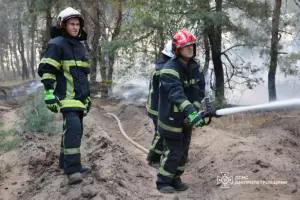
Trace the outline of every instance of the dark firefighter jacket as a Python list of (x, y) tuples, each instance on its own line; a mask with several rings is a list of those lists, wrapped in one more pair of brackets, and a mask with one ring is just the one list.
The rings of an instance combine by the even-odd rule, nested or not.
[(201, 102), (204, 97), (205, 93), (205, 84), (204, 75), (198, 63), (195, 60), (191, 59), (187, 65), (183, 64), (179, 57), (174, 57), (166, 63), (161, 71), (160, 76), (159, 100), (158, 125), (158, 132), (166, 137), (180, 138), (182, 137), (183, 123), (185, 118), (195, 111), (199, 111), (201, 107)]
[[(39, 76), (42, 78), (42, 82), (46, 90), (54, 89), (54, 93), (59, 99), (60, 107), (61, 111), (80, 111), (85, 109), (85, 101), (89, 94), (89, 86), (88, 77), (87, 77), (90, 72), (89, 64), (86, 55), (85, 49), (83, 45), (80, 41), (83, 38), (73, 38), (66, 36), (62, 36), (62, 34), (55, 34), (52, 38), (48, 44), (48, 46), (39, 65), (38, 72)], [(86, 34), (83, 36), (86, 37)]]
[(159, 79), (160, 75), (160, 70), (163, 68), (164, 64), (172, 57), (169, 57), (163, 54), (161, 58), (157, 60), (155, 68), (155, 70), (152, 76), (152, 80), (150, 81), (149, 92), (148, 98), (146, 106), (148, 113), (148, 114), (150, 117), (154, 116), (158, 116), (158, 112), (159, 96), (159, 83), (160, 83)]

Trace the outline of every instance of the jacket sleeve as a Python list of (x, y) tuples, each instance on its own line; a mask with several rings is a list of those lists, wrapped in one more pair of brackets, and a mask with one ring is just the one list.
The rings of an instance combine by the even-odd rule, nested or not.
[(197, 74), (197, 92), (196, 101), (193, 102), (193, 104), (195, 107), (197, 111), (198, 112), (203, 109), (203, 102), (202, 102), (205, 97), (205, 77), (203, 72), (200, 68), (199, 70), (199, 74)]
[(90, 73), (90, 65), (89, 61), (90, 55), (88, 54), (91, 54), (87, 52), (85, 46), (81, 43), (80, 42), (80, 46), (83, 52), (84, 56), (81, 61), (82, 61), (82, 65), (84, 73), (86, 76), (87, 78)]
[(198, 99), (199, 97), (199, 102), (200, 102), (204, 99), (205, 95), (205, 77), (203, 72), (201, 72), (200, 75), (200, 81), (198, 82), (199, 88), (199, 95)]
[[(84, 73), (88, 79), (88, 75), (90, 74), (90, 65), (88, 55), (87, 57), (86, 52), (85, 50), (85, 55), (82, 60), (82, 64)], [(88, 95), (90, 98), (90, 87), (89, 90), (89, 95)], [(82, 48), (85, 49), (85, 48), (82, 44)]]
[(161, 70), (160, 81), (161, 83), (168, 95), (169, 100), (179, 107), (180, 112), (184, 112), (185, 116), (189, 116), (189, 115), (197, 110), (194, 107), (185, 95), (182, 83), (180, 80), (180, 76), (178, 72), (176, 70), (168, 68), (164, 68)]
[(57, 72), (61, 69), (61, 50), (59, 46), (55, 44), (48, 44), (47, 50), (46, 51), (41, 61), (40, 62), (38, 69), (38, 74), (41, 78), (41, 82), (43, 83), (46, 90), (54, 89), (54, 84), (56, 81), (56, 76)]

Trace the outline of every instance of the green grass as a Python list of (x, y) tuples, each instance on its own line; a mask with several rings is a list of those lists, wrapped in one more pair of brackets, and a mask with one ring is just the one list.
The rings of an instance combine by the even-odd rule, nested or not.
[[(14, 133), (17, 133), (13, 130), (11, 129), (9, 130), (0, 130), (0, 152), (7, 152), (11, 150), (15, 149), (19, 147), (21, 142), (21, 137), (18, 135)], [(0, 128), (4, 126), (4, 122), (0, 121)]]
[(56, 114), (56, 115), (48, 110), (44, 102), (44, 97), (42, 92), (38, 92), (33, 95), (31, 95), (26, 99), (27, 104), (26, 108), (22, 115), (22, 122), (20, 123), (19, 124), (23, 132), (28, 133), (58, 133), (62, 131), (62, 127), (58, 124), (56, 119), (55, 116), (61, 114)]
[(0, 152), (7, 152), (11, 150), (15, 149), (19, 147), (21, 143), (21, 137), (19, 135), (13, 134), (16, 132), (13, 130), (0, 130)]

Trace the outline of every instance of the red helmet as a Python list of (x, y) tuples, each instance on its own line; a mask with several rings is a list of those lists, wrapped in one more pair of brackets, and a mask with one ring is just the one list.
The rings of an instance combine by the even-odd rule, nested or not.
[[(194, 46), (194, 51), (196, 50), (195, 46), (197, 41), (197, 38), (190, 32), (184, 29), (180, 30), (174, 35), (172, 43), (174, 53), (176, 54), (174, 55), (178, 55), (179, 51), (178, 50), (183, 47), (193, 44)], [(194, 57), (196, 54), (196, 52), (194, 52)]]

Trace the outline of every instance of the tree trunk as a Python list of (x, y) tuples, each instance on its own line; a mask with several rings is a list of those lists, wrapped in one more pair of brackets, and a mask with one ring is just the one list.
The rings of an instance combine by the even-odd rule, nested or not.
[(115, 57), (115, 53), (113, 53), (113, 55), (107, 57), (109, 57), (109, 61), (108, 72), (107, 79), (106, 83), (108, 92), (107, 95), (109, 97), (113, 95), (112, 92), (113, 74)]
[(3, 75), (4, 79), (6, 76), (6, 71), (4, 65), (4, 57), (3, 53), (4, 55), (3, 50), (0, 45), (0, 62), (1, 68), (3, 72), (4, 77)]
[[(114, 71), (113, 67), (114, 67), (115, 56), (115, 52), (112, 52), (109, 56), (109, 65), (107, 79), (108, 96), (111, 96), (112, 94), (113, 71)], [(121, 28), (122, 22), (122, 16), (123, 12), (122, 5), (122, 0), (118, 0), (118, 15), (115, 29), (112, 35), (112, 40), (114, 40), (119, 36)]]
[(45, 13), (46, 15), (46, 26), (43, 38), (43, 41), (40, 53), (40, 58), (42, 58), (45, 51), (48, 45), (49, 40), (51, 39), (50, 35), (50, 31), (52, 24), (51, 8), (51, 4), (49, 4), (49, 8), (47, 9)]
[[(224, 93), (224, 72), (223, 68), (221, 55), (222, 33), (222, 25), (214, 25), (212, 21), (210, 21), (209, 24), (208, 31), (208, 35), (210, 43), (212, 56), (212, 60), (214, 65), (214, 69), (216, 80), (216, 101), (220, 103), (221, 103), (225, 100)], [(222, 12), (222, 4), (223, 0), (216, 0), (216, 12)]]
[[(105, 57), (102, 53), (102, 51), (100, 47), (99, 50), (99, 59), (100, 71), (102, 82), (104, 85), (107, 79), (107, 71), (106, 69), (108, 68), (106, 64)], [(102, 95), (104, 98), (107, 97), (107, 93)], [(105, 91), (107, 91), (106, 88)]]
[(13, 71), (14, 76), (16, 79), (17, 76), (14, 64), (13, 59), (13, 48), (11, 43), (9, 43), (10, 58), (11, 67)]
[(107, 64), (108, 64), (105, 60), (105, 58), (101, 51), (101, 48), (99, 48), (99, 63), (100, 67), (101, 81), (100, 89), (101, 93), (101, 98), (107, 98), (108, 96), (107, 79), (107, 68), (108, 68)]
[(113, 78), (113, 72), (114, 68), (113, 70), (114, 60), (115, 56), (113, 55), (111, 56), (109, 56), (109, 64), (108, 69), (107, 80), (112, 80)]
[(35, 57), (36, 59), (35, 48), (35, 31), (33, 31), (31, 41), (31, 63), (30, 61), (31, 65), (31, 70), (32, 76), (35, 80), (36, 77), (35, 72), (35, 66), (36, 62)]
[(278, 52), (279, 34), (278, 36), (279, 28), (280, 16), (281, 10), (282, 0), (275, 0), (275, 2), (272, 20), (272, 32), (271, 45), (270, 58), (271, 56), (270, 63), (268, 77), (268, 87), (269, 97), (269, 101), (275, 101), (277, 100), (276, 89), (276, 78), (275, 80), (277, 67)]
[[(161, 53), (164, 48), (165, 44), (164, 31), (163, 21), (162, 24), (161, 23), (157, 30), (158, 32), (159, 38), (160, 40), (157, 57), (160, 57)], [(162, 9), (164, 6), (164, 1), (159, 1), (159, 3)], [(159, 12), (159, 18), (161, 17), (162, 13), (161, 9)]]
[(4, 62), (6, 63), (6, 67), (7, 71), (9, 74), (10, 75), (9, 71), (10, 72), (11, 71), (10, 68), (10, 62), (8, 48), (6, 45), (5, 52), (5, 61)]
[(21, 69), (20, 65), (19, 58), (17, 51), (17, 44), (18, 38), (17, 34), (13, 32), (12, 35), (14, 39), (12, 39), (12, 48), (14, 56), (16, 63), (17, 75), (20, 76), (21, 76)]
[(31, 35), (31, 57), (30, 61), (31, 59), (30, 65), (31, 63), (31, 71), (32, 77), (35, 79), (36, 78), (35, 71), (36, 56), (35, 49), (35, 36), (36, 24), (36, 20), (37, 18), (35, 14), (33, 14), (34, 16), (32, 18)]
[(203, 72), (205, 75), (206, 76), (208, 72), (209, 65), (210, 59), (210, 48), (208, 34), (206, 30), (204, 33), (204, 37), (203, 41), (204, 39), (205, 55), (205, 62), (203, 70)]
[[(102, 88), (100, 88), (102, 98), (107, 98), (109, 93), (107, 84), (111, 84), (109, 83), (111, 82), (107, 81), (107, 71), (109, 63), (109, 59), (108, 56), (104, 55), (101, 47), (99, 45), (98, 50), (98, 54), (100, 68), (101, 80), (101, 84)], [(108, 35), (107, 35), (105, 27), (106, 27), (105, 23), (102, 23), (102, 27), (100, 30), (100, 37), (102, 40), (103, 41), (108, 41)], [(102, 5), (101, 3), (100, 6), (104, 6), (102, 1)]]
[(84, 44), (89, 55), (91, 53), (91, 49), (89, 45), (87, 39), (86, 41), (85, 39)]
[(30, 45), (30, 39), (31, 38), (27, 37), (22, 38), (26, 41), (24, 41), (25, 46), (24, 49), (26, 57), (28, 69), (29, 68), (30, 70), (31, 66), (31, 62), (29, 61), (31, 61), (30, 57), (31, 59), (30, 54), (30, 48), (31, 50)]
[[(30, 49), (30, 58), (28, 54), (28, 62), (30, 59), (30, 66), (32, 78), (35, 79), (36, 77), (35, 71), (36, 57), (35, 43), (37, 24), (37, 18), (36, 1), (34, 0), (29, 0), (28, 2), (27, 0), (27, 5), (30, 15), (30, 22), (31, 22), (29, 30), (28, 28), (30, 39), (28, 39), (27, 51), (29, 55), (29, 47)], [(53, 2), (49, 2), (47, 3), (51, 3)]]
[(162, 27), (159, 31), (160, 40), (159, 53), (160, 55), (162, 51), (164, 49), (165, 41), (163, 31), (164, 31)]
[[(154, 41), (155, 49), (155, 60), (157, 60), (161, 55), (162, 51), (164, 48), (165, 44), (163, 31), (163, 27), (159, 27), (158, 29), (157, 27), (157, 37), (156, 37)], [(159, 40), (157, 39), (156, 38), (159, 38)]]
[(23, 80), (28, 79), (29, 79), (29, 73), (26, 61), (24, 47), (23, 33), (22, 28), (21, 19), (19, 19), (18, 26), (19, 45), (18, 46), (19, 52), (21, 56), (22, 62), (22, 78)]
[[(93, 19), (98, 21), (95, 21), (94, 24), (94, 28), (95, 26), (94, 33), (92, 39), (90, 55), (91, 59), (90, 67), (91, 71), (90, 78), (91, 81), (96, 81), (97, 72), (98, 54), (99, 42), (101, 34), (100, 29), (100, 18), (99, 20), (100, 15), (98, 7), (93, 7)], [(103, 77), (101, 77), (102, 79), (103, 82)]]

